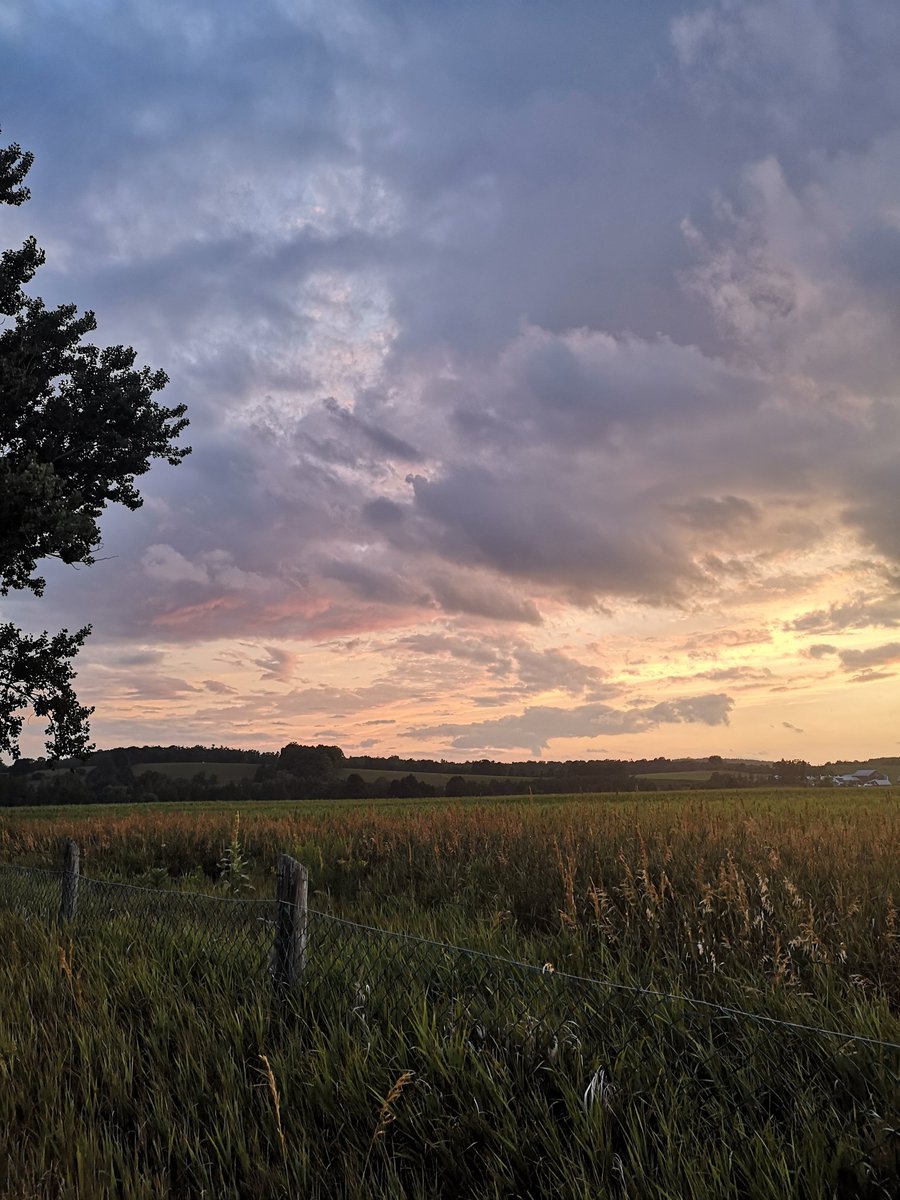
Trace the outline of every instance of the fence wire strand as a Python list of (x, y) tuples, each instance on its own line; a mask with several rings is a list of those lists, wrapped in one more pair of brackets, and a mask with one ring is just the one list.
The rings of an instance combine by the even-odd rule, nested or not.
[[(551, 963), (540, 966), (482, 951), (439, 942), (398, 931), (388, 931), (310, 909), (308, 916), (326, 925), (346, 927), (362, 939), (392, 939), (421, 949), (408, 951), (413, 975), (427, 948), (436, 953), (450, 953), (463, 959), (493, 964), (499, 972), (521, 973), (525, 978), (541, 978), (543, 986), (596, 990), (599, 995), (606, 991), (622, 993), (647, 1000), (685, 1006), (702, 1014), (730, 1019), (749, 1021), (804, 1033), (877, 1047), (900, 1053), (900, 1043), (874, 1038), (868, 1036), (776, 1018), (712, 1001), (664, 992), (594, 976), (580, 976), (556, 969)], [(548, 985), (547, 976), (552, 977)]]
[[(310, 909), (305, 916), (300, 975), (289, 999), (292, 1007), (310, 1026), (340, 1020), (366, 1039), (382, 1028), (415, 1040), (426, 1026), (447, 1042), (458, 1042), (466, 1051), (560, 1062), (632, 1064), (637, 1071), (649, 1043), (724, 1103), (732, 1104), (736, 1090), (765, 1113), (787, 1111), (808, 1087), (840, 1096), (850, 1111), (895, 1093), (900, 1083), (900, 1043), (803, 1024), (716, 1003), (568, 973), (402, 933), (382, 930)], [(180, 961), (201, 973), (205, 963), (229, 966), (241, 980), (270, 985), (276, 981), (276, 935), (281, 905), (275, 900), (248, 900), (143, 887), (79, 876), (74, 916), (66, 925), (74, 933), (116, 928), (148, 945), (177, 946)], [(64, 873), (3, 864), (0, 868), (0, 907), (30, 921), (51, 922), (59, 919)]]
[(27, 920), (34, 919), (47, 922), (56, 919), (60, 904), (61, 871), (8, 865), (4, 865), (0, 871), (0, 907)]

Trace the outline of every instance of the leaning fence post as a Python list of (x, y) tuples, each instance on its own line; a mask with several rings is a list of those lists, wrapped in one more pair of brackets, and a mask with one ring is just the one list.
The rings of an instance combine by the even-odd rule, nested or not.
[(308, 869), (290, 856), (282, 855), (278, 858), (276, 900), (276, 919), (273, 955), (273, 981), (277, 990), (289, 989), (300, 980), (305, 966), (308, 931), (307, 901), (308, 897)]
[(75, 918), (77, 906), (80, 869), (80, 849), (72, 838), (66, 840), (65, 848), (64, 861), (61, 883), (61, 895), (58, 921), (62, 924)]

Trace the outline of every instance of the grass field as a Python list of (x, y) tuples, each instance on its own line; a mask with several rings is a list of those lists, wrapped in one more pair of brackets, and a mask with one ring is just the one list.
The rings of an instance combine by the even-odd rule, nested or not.
[(175, 778), (192, 779), (201, 773), (208, 777), (214, 777), (221, 783), (255, 778), (258, 767), (258, 763), (222, 762), (150, 762), (135, 764), (132, 769), (135, 776), (153, 772), (168, 777)]
[(699, 782), (708, 782), (712, 775), (712, 770), (697, 770), (693, 771), (650, 772), (639, 773), (634, 776), (638, 779), (651, 780), (662, 783), (669, 783), (676, 788), (680, 783)]
[[(388, 770), (347, 767), (339, 769), (339, 774), (346, 778), (354, 774), (358, 775), (367, 782), (373, 782), (379, 779), (384, 779), (388, 782), (406, 778), (412, 773), (417, 780), (443, 789), (451, 778), (459, 777), (477, 784), (486, 784), (495, 779), (501, 779), (507, 783), (510, 777), (489, 775), (467, 775), (456, 772), (415, 772), (399, 770)], [(520, 782), (522, 792), (527, 793), (530, 777), (516, 777)]]
[(396, 779), (407, 779), (410, 774), (424, 784), (429, 784), (433, 787), (446, 787), (446, 782), (455, 778), (455, 773), (438, 770), (380, 770), (373, 767), (342, 767), (337, 773), (347, 780), (350, 775), (358, 775), (370, 785), (378, 779), (386, 779), (389, 783)]
[[(258, 768), (257, 763), (217, 762), (148, 762), (135, 764), (133, 770), (136, 775), (154, 772), (173, 778), (192, 779), (199, 774), (216, 777), (220, 783), (254, 778)], [(442, 789), (450, 779), (456, 777), (457, 772), (413, 772), (401, 770), (391, 770), (345, 767), (337, 771), (345, 779), (354, 773), (369, 783), (384, 778), (387, 782), (407, 778), (411, 773), (420, 781)], [(507, 780), (506, 776), (463, 775), (468, 780), (488, 782), (495, 778)], [(529, 779), (523, 778), (521, 782), (522, 792), (527, 792)]]
[[(637, 1006), (600, 1012), (600, 1050), (575, 1036), (563, 1047), (480, 1048), (434, 1021), (424, 1006), (405, 1028), (364, 1028), (337, 1005), (313, 1019), (273, 1011), (266, 989), (233, 963), (208, 960), (201, 971), (186, 945), (154, 945), (112, 925), (69, 941), (38, 923), (0, 914), (0, 1194), (20, 1196), (366, 1196), (887, 1197), (897, 1196), (898, 1055), (779, 1029), (713, 1024), (704, 1038)], [(271, 895), (276, 855), (287, 851), (310, 866), (313, 907), (337, 915), (628, 985), (701, 998), (786, 1020), (900, 1043), (900, 957), (896, 912), (900, 806), (891, 793), (744, 792), (526, 800), (249, 805), (241, 814), (240, 841), (252, 896)], [(195, 890), (221, 890), (218, 865), (231, 836), (232, 805), (0, 810), (0, 861), (55, 865), (64, 835), (78, 839), (85, 874)]]

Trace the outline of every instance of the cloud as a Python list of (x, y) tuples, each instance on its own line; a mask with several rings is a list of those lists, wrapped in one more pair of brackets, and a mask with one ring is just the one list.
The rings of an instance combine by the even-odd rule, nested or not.
[(113, 667), (133, 667), (156, 666), (160, 665), (165, 657), (164, 652), (156, 649), (150, 650), (137, 650), (110, 654), (107, 660)]
[(851, 600), (833, 603), (826, 609), (812, 610), (786, 624), (785, 628), (795, 632), (812, 633), (825, 633), (873, 627), (892, 627), (900, 625), (900, 596), (894, 595), (875, 597), (860, 593)]
[(895, 642), (876, 647), (872, 647), (860, 650), (854, 649), (839, 650), (838, 656), (842, 665), (845, 669), (858, 671), (874, 667), (894, 664), (900, 661), (900, 643)]
[(475, 704), (484, 705), (503, 703), (514, 697), (558, 690), (574, 696), (583, 696), (587, 691), (596, 692), (613, 690), (605, 682), (604, 672), (595, 666), (586, 664), (555, 648), (537, 649), (520, 639), (508, 639), (503, 646), (498, 646), (492, 635), (476, 634), (450, 634), (438, 631), (409, 635), (385, 647), (392, 654), (398, 649), (414, 656), (437, 656), (484, 669), (487, 680), (504, 680), (507, 686), (498, 694), (475, 696)]
[(675, 643), (673, 649), (677, 652), (686, 654), (691, 658), (717, 658), (723, 650), (752, 646), (764, 646), (772, 641), (772, 634), (766, 627), (759, 626), (746, 628), (716, 628), (691, 635), (687, 639)]
[(233, 695), (238, 693), (239, 690), (221, 681), (210, 679), (202, 680), (204, 688), (215, 694), (226, 695)]
[(97, 681), (106, 700), (114, 699), (118, 702), (149, 704), (158, 701), (180, 699), (197, 694), (201, 690), (185, 679), (156, 671), (130, 670), (126, 672), (113, 669), (96, 668), (89, 674)]
[[(143, 552), (152, 582), (185, 593), (180, 604), (130, 606), (135, 624), (215, 632), (251, 624), (265, 592), (300, 574), (315, 592), (313, 632), (338, 583), (372, 605), (422, 603), (424, 581), (444, 612), (537, 624), (544, 594), (589, 605), (611, 597), (678, 606), (732, 584), (744, 546), (808, 542), (811, 532), (769, 519), (774, 501), (817, 492), (809, 468), (840, 452), (848, 514), (882, 545), (888, 542), (853, 464), (870, 460), (871, 448), (838, 396), (814, 405), (808, 385), (771, 368), (820, 361), (825, 340), (832, 370), (861, 355), (852, 333), (869, 327), (872, 347), (887, 334), (864, 292), (873, 237), (888, 238), (875, 153), (856, 145), (844, 163), (826, 158), (809, 186), (793, 186), (776, 156), (732, 160), (724, 126), (712, 158), (697, 160), (690, 95), (656, 73), (640, 128), (654, 131), (664, 110), (672, 125), (655, 151), (670, 164), (669, 194), (636, 210), (641, 167), (622, 153), (623, 130), (605, 106), (613, 79), (644, 69), (627, 54), (608, 52), (607, 76), (585, 72), (579, 47), (600, 16), (565, 20), (540, 4), (518, 33), (522, 68), (555, 44), (572, 70), (550, 71), (539, 94), (516, 69), (501, 87), (491, 85), (502, 40), (496, 15), (481, 17), (478, 54), (464, 41), (465, 13), (408, 19), (436, 86), (448, 89), (439, 106), (408, 57), (401, 56), (374, 123), (369, 64), (396, 35), (394, 15), (368, 13), (363, 40), (325, 17), (291, 18), (268, 8), (249, 38), (272, 65), (261, 93), (270, 109), (293, 114), (287, 126), (265, 122), (255, 134), (249, 163), (236, 151), (251, 125), (229, 99), (204, 110), (197, 68), (234, 53), (243, 19), (186, 43), (169, 67), (173, 91), (152, 103), (159, 29), (133, 18), (132, 36), (150, 47), (150, 61), (131, 77), (118, 138), (137, 129), (147, 145), (101, 205), (97, 178), (74, 173), (74, 189), (108, 273), (96, 280), (123, 312), (143, 316), (137, 297), (150, 294), (170, 324), (149, 340), (180, 351), (179, 387), (190, 389), (200, 440), (201, 487), (165, 483), (180, 519)], [(678, 58), (688, 73), (715, 72), (725, 86), (744, 61), (732, 49), (746, 41), (766, 79), (784, 22), (770, 4), (740, 14), (727, 4), (695, 8), (671, 27)], [(149, 178), (147, 146), (165, 158), (174, 179), (194, 174), (197, 184), (176, 220)], [(325, 87), (312, 120), (282, 56), (291, 46)], [(842, 47), (829, 17), (806, 10), (800, 22), (812, 45)], [(660, 63), (671, 53), (665, 21), (637, 22), (622, 29), (626, 47), (638, 23)], [(738, 188), (709, 218), (703, 216), (709, 166)], [(786, 51), (787, 64), (812, 89), (829, 95), (831, 74)], [(175, 136), (175, 95), (204, 114), (193, 133)], [(668, 257), (644, 261), (644, 228), (666, 229)], [(622, 207), (621, 240), (594, 236), (600, 177), (604, 229)], [(66, 18), (68, 43), (89, 44), (90, 21), (72, 12)], [(603, 277), (628, 311), (597, 308), (595, 279)], [(709, 314), (753, 348), (737, 357), (710, 325)], [(850, 176), (858, 180), (856, 224), (841, 223)], [(452, 63), (464, 64), (475, 91), (452, 89)], [(873, 28), (847, 17), (852, 39), (875, 45)], [(383, 130), (387, 118), (410, 152), (401, 156)], [(678, 293), (678, 263), (697, 306)], [(684, 246), (680, 216), (697, 212)], [(229, 522), (228, 548), (209, 541)], [(191, 596), (191, 584), (230, 596)], [(418, 473), (405, 489), (400, 472), (411, 464)], [(293, 626), (300, 633), (308, 606), (300, 605)], [(236, 605), (230, 593), (260, 592)], [(691, 311), (691, 338), (678, 321)]]
[(288, 682), (293, 678), (297, 664), (297, 657), (294, 653), (276, 646), (266, 645), (264, 656), (252, 659), (253, 664), (261, 670), (260, 679), (265, 680), (270, 680), (283, 683)]
[(862, 683), (875, 682), (894, 677), (894, 673), (887, 671), (877, 671), (866, 669), (850, 677), (850, 682)]
[(824, 643), (818, 643), (810, 646), (807, 651), (808, 655), (814, 659), (819, 659), (838, 653), (838, 648), (832, 644)]
[(334, 560), (324, 564), (321, 569), (323, 577), (340, 581), (362, 599), (380, 603), (425, 606), (428, 602), (427, 593), (411, 588), (408, 582), (401, 577), (388, 571), (362, 563)]
[(415, 728), (408, 731), (411, 737), (448, 739), (453, 750), (499, 750), (524, 749), (535, 755), (541, 755), (551, 741), (557, 739), (633, 734), (673, 723), (698, 723), (711, 726), (728, 724), (732, 701), (725, 693), (661, 702), (657, 704), (629, 709), (617, 709), (604, 704), (582, 704), (570, 709), (550, 706), (527, 707), (522, 713), (470, 724), (449, 723)]
[(714, 497), (697, 497), (683, 504), (674, 506), (673, 510), (690, 526), (701, 531), (725, 530), (736, 524), (756, 521), (759, 515), (757, 507), (745, 499), (729, 495), (720, 498)]
[(806, 139), (841, 146), (859, 141), (895, 120), (900, 110), (900, 94), (889, 65), (900, 35), (900, 20), (890, 0), (878, 0), (862, 5), (846, 0), (821, 5), (813, 0), (799, 0), (786, 8), (776, 0), (715, 0), (687, 10), (671, 21), (671, 36), (677, 56), (703, 101), (727, 112), (739, 128), (752, 117), (757, 136), (787, 147)]
[(499, 621), (531, 625), (539, 625), (542, 620), (541, 613), (532, 599), (519, 595), (489, 577), (475, 575), (465, 576), (458, 573), (455, 578), (447, 574), (434, 575), (429, 582), (435, 600), (443, 611), (450, 614), (463, 613)]
[(754, 667), (742, 665), (714, 668), (704, 671), (670, 677), (669, 682), (673, 684), (680, 684), (692, 680), (704, 680), (714, 683), (731, 683), (740, 686), (750, 686), (760, 683), (767, 683), (773, 679), (773, 671), (768, 667)]
[[(127, 657), (252, 638), (263, 679), (279, 687), (289, 680), (302, 644), (350, 634), (418, 654), (431, 672), (487, 708), (558, 690), (577, 706), (608, 703), (618, 666), (604, 630), (655, 631), (661, 652), (707, 661), (743, 645), (755, 647), (753, 665), (721, 661), (693, 678), (741, 687), (764, 683), (772, 628), (828, 639), (844, 630), (898, 626), (896, 486), (900, 255), (896, 195), (900, 158), (900, 13), (891, 1), (692, 0), (674, 15), (664, 4), (572, 7), (536, 0), (511, 17), (503, 4), (294, 6), (265, 1), (250, 15), (234, 0), (125, 8), (112, 27), (96, 6), (13, 0), (0, 40), (10, 70), (5, 133), (37, 151), (32, 203), (9, 213), (10, 244), (34, 230), (49, 253), (38, 287), (50, 303), (74, 298), (98, 311), (99, 340), (136, 345), (140, 359), (169, 370), (168, 403), (189, 403), (195, 452), (176, 472), (162, 467), (146, 477), (143, 509), (105, 514), (103, 562), (78, 574), (51, 563), (44, 601), (4, 600), (4, 613), (33, 627), (94, 622), (96, 642)], [(332, 657), (328, 682), (355, 712), (345, 649)], [(453, 631), (440, 650), (425, 648), (437, 622)], [(591, 641), (605, 646), (595, 659), (573, 647)], [(662, 690), (685, 672), (674, 662)]]
[(208, 571), (203, 567), (192, 563), (182, 554), (169, 545), (151, 545), (144, 553), (142, 561), (145, 573), (152, 580), (167, 584), (195, 583), (205, 585), (210, 582)]
[(340, 425), (345, 436), (361, 435), (371, 443), (375, 449), (387, 457), (403, 462), (416, 463), (421, 461), (422, 453), (405, 440), (373, 423), (359, 418), (352, 410), (340, 406), (334, 398), (329, 398), (324, 402), (327, 410)]

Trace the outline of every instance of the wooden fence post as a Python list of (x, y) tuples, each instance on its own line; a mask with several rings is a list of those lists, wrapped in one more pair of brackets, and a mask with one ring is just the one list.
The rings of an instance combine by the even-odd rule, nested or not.
[(65, 849), (63, 871), (61, 882), (61, 895), (58, 921), (60, 925), (75, 918), (77, 907), (80, 867), (80, 853), (79, 848), (72, 838), (66, 840)]
[(278, 860), (276, 898), (276, 920), (273, 953), (273, 979), (275, 987), (279, 991), (293, 987), (301, 979), (306, 963), (308, 932), (308, 869), (290, 856), (280, 855)]

